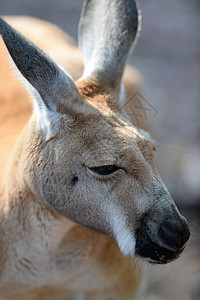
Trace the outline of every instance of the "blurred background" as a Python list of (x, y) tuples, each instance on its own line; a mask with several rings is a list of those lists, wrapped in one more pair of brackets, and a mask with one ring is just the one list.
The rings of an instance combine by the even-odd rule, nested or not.
[[(141, 107), (137, 108), (137, 119), (139, 124), (143, 117), (148, 123), (157, 148), (156, 157), (160, 172), (179, 208), (189, 221), (192, 235), (187, 247), (180, 259), (166, 266), (147, 266), (146, 300), (195, 300), (200, 299), (200, 0), (153, 0), (149, 1), (139, 0), (140, 7), (142, 11), (142, 31), (137, 45), (129, 60), (130, 64), (135, 67), (142, 73), (143, 81)], [(0, 0), (0, 15), (28, 15), (44, 19), (53, 22), (69, 33), (77, 41), (77, 29), (82, 2), (82, 0), (71, 1), (67, 0)]]

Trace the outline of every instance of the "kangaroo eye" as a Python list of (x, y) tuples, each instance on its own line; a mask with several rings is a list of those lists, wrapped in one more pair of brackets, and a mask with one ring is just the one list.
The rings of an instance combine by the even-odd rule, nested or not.
[(90, 168), (90, 170), (99, 175), (108, 175), (113, 173), (117, 170), (120, 169), (118, 166), (114, 165), (104, 165), (106, 166), (102, 166)]

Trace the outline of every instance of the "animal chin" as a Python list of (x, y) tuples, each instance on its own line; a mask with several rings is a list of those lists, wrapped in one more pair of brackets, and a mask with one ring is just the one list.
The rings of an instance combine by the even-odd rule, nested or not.
[(184, 248), (181, 249), (177, 251), (172, 251), (161, 246), (153, 242), (152, 242), (150, 238), (146, 237), (145, 241), (141, 241), (140, 238), (136, 238), (136, 255), (137, 255), (141, 257), (146, 258), (149, 263), (158, 264), (165, 264), (177, 259), (182, 252)]

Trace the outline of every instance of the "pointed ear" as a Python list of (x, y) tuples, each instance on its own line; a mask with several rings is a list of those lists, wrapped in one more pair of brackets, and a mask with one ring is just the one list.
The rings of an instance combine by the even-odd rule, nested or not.
[(46, 118), (49, 112), (54, 113), (62, 113), (66, 109), (71, 106), (74, 101), (78, 101), (80, 97), (79, 93), (73, 81), (70, 76), (39, 48), (15, 30), (2, 19), (0, 17), (0, 33), (7, 48), (17, 68), (24, 77), (37, 92), (37, 96), (34, 100), (38, 112), (45, 112)]
[(82, 51), (85, 69), (84, 72), (83, 77), (93, 77), (109, 87), (115, 87), (120, 84), (128, 54), (136, 38), (138, 31), (138, 26), (139, 21), (138, 14), (138, 10), (135, 1), (131, 0), (87, 0), (84, 2), (79, 25), (79, 46)]

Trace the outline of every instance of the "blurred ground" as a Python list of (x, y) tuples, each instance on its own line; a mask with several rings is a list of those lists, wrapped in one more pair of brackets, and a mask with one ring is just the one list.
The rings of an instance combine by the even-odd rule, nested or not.
[[(200, 0), (153, 0), (149, 1), (139, 0), (143, 18), (142, 32), (134, 53), (130, 58), (130, 63), (140, 70), (144, 78), (144, 86), (143, 93), (145, 109), (141, 109), (141, 115), (147, 119), (156, 142), (158, 151), (156, 155), (161, 173), (172, 194), (190, 223), (192, 235), (191, 239), (185, 251), (177, 261), (166, 266), (148, 267), (147, 271), (149, 280), (145, 300), (197, 300), (200, 296), (200, 187), (200, 74), (200, 33)], [(30, 15), (51, 21), (60, 26), (77, 40), (77, 28), (82, 0), (71, 1), (67, 0), (33, 0), (0, 0), (0, 14)]]
[(150, 113), (148, 114), (150, 123), (152, 127), (152, 132), (157, 142), (157, 156), (160, 171), (172, 194), (180, 204), (200, 203), (200, 120), (199, 116), (200, 110), (200, 36), (199, 32), (200, 28), (200, 4), (199, 0), (194, 0), (190, 1), (184, 0), (153, 0), (149, 1), (141, 0), (140, 2), (143, 15), (143, 27), (137, 48), (131, 58), (131, 63), (137, 67), (143, 74), (145, 81), (145, 85), (144, 94), (149, 103), (159, 112), (154, 116)]

